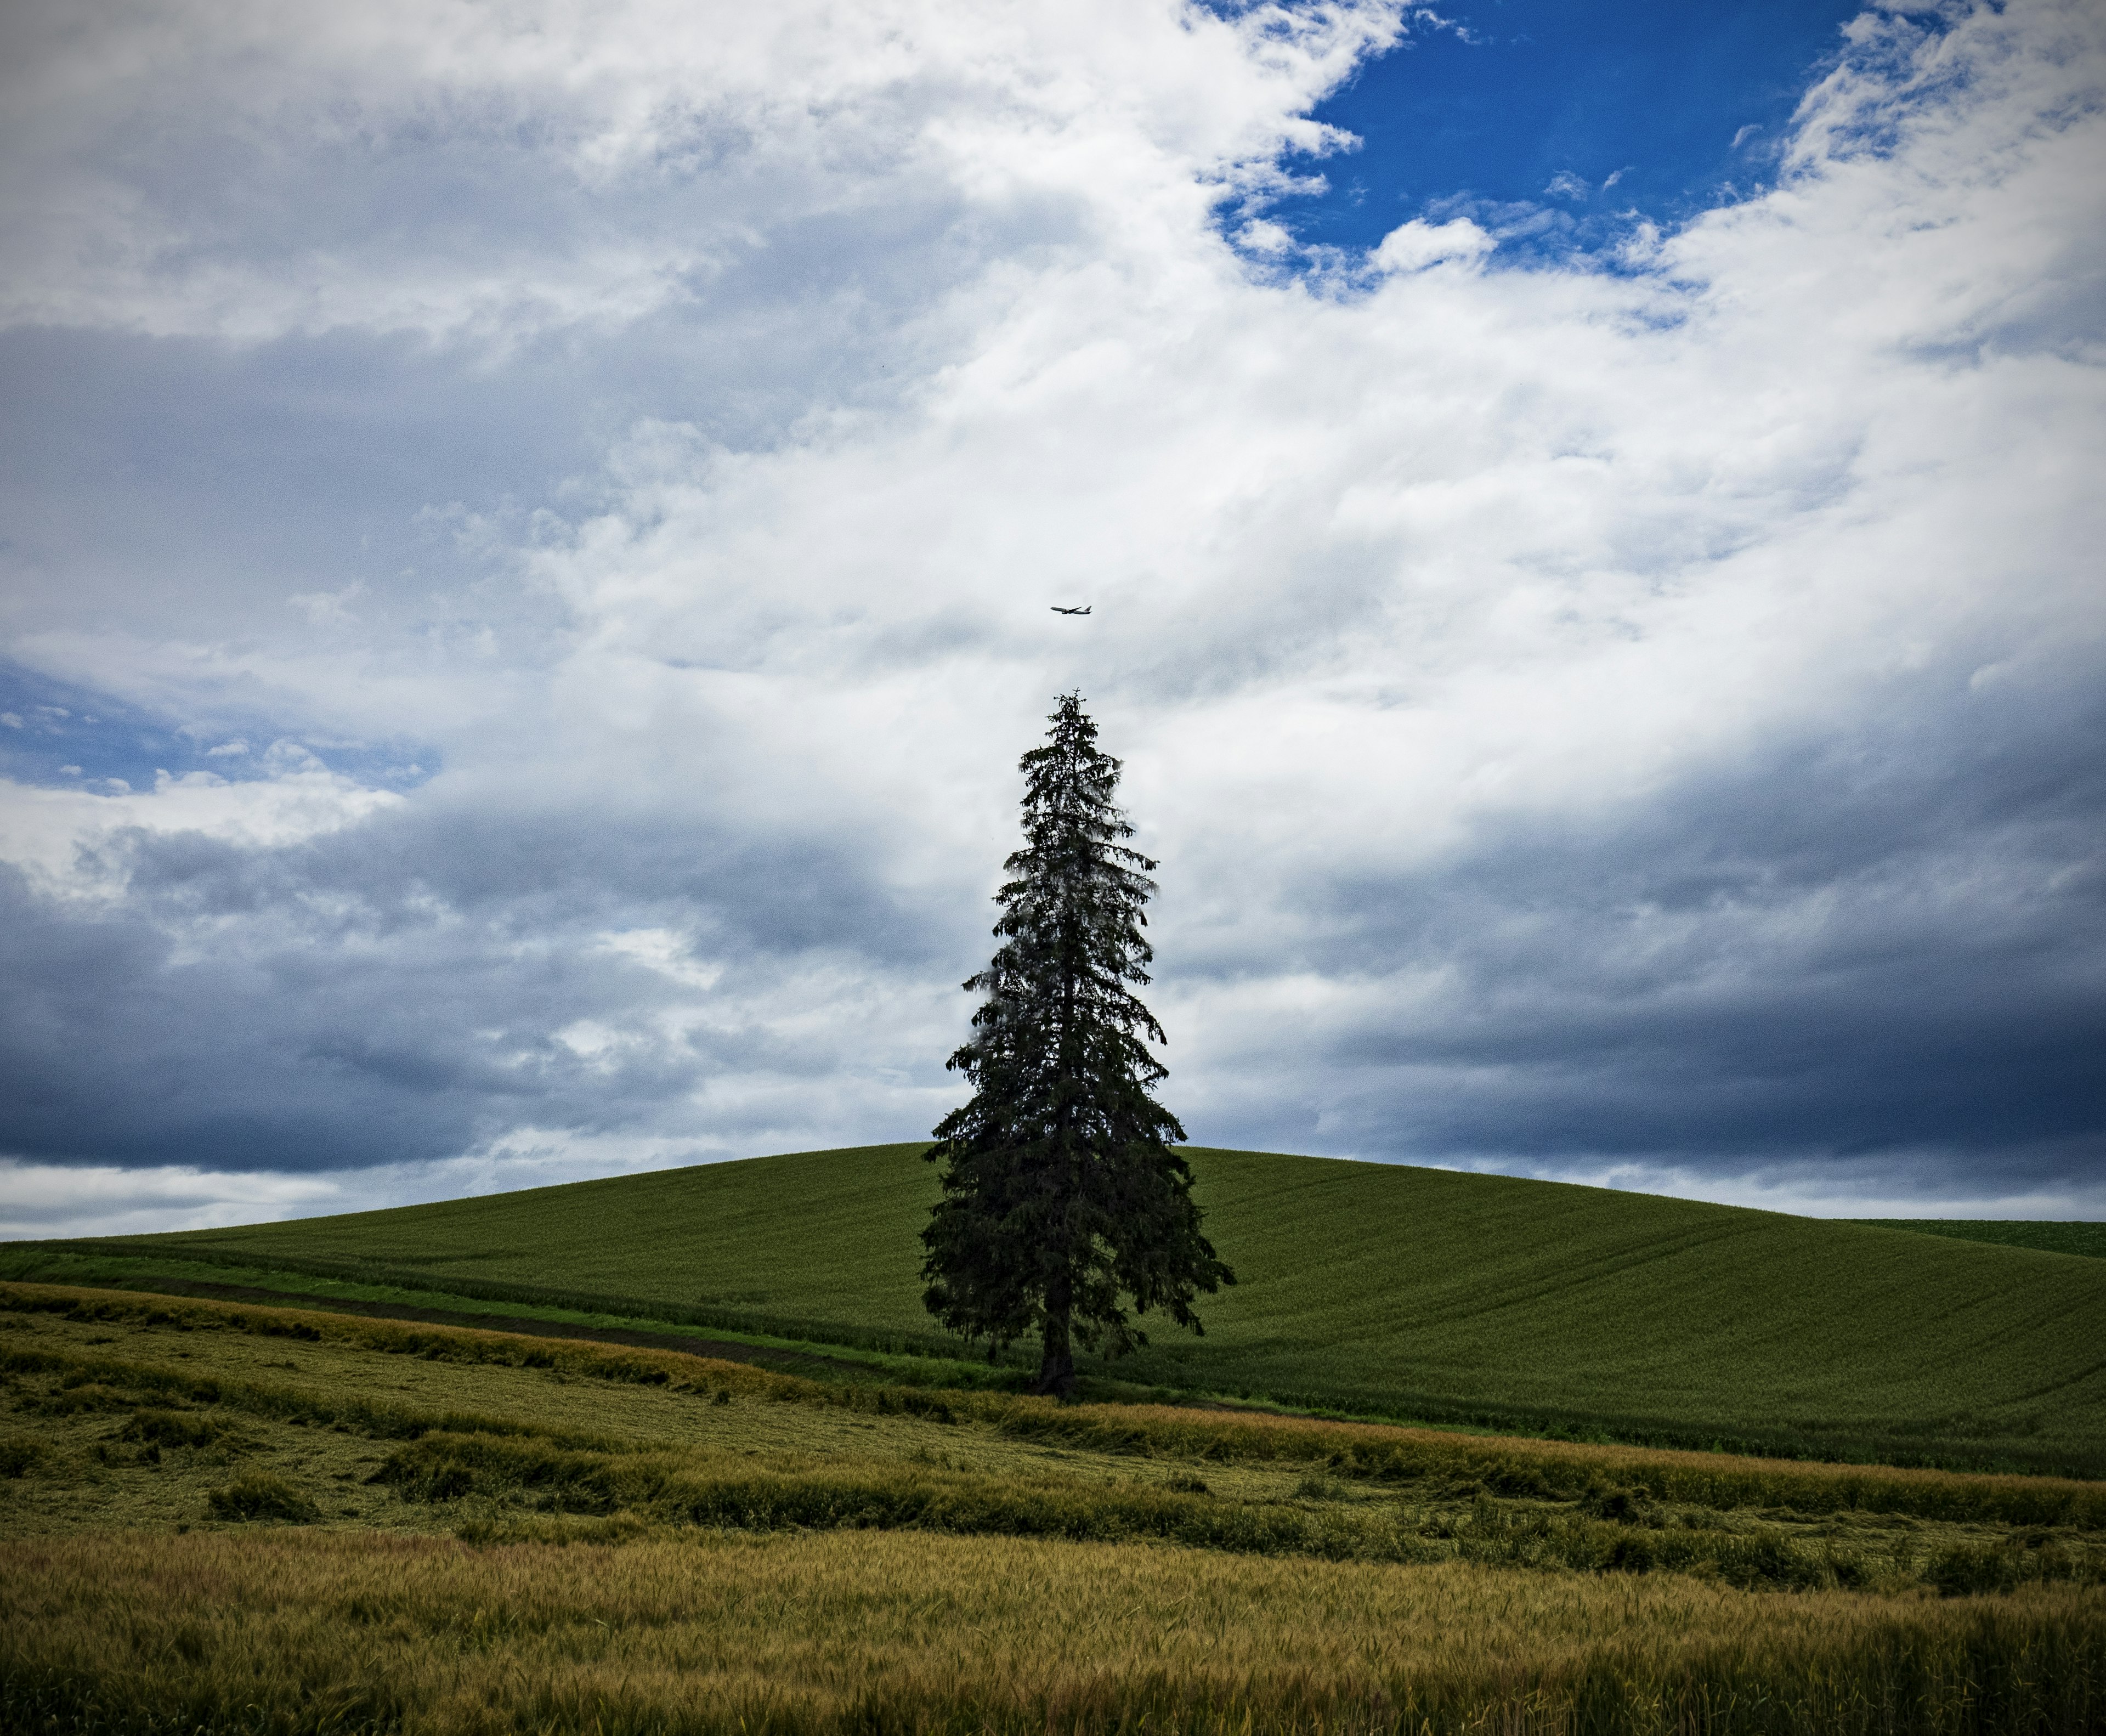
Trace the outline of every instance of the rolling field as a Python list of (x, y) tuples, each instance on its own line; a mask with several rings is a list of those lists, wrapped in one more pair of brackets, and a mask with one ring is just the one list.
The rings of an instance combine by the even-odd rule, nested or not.
[(1858, 1222), (1920, 1233), (2106, 1259), (2106, 1222), (1969, 1219), (1867, 1220)]
[(2106, 1484), (1761, 1460), (1260, 1415), (821, 1383), (686, 1355), (136, 1294), (0, 1284), (0, 1728), (52, 1732), (861, 1732), (1364, 1731), (2077, 1731), (2106, 1716)]
[[(1547, 1182), (1309, 1158), (1200, 1150), (1190, 1152), (1211, 1236), (1241, 1276), (1240, 1285), (1203, 1303), (1204, 1339), (1170, 1333), (1114, 1370), (1122, 1380), (1355, 1414), (1764, 1451), (2099, 1474), (2106, 1460), (2106, 1263), (2050, 1252)], [(934, 1169), (905, 1145), (760, 1159), (395, 1210), (73, 1246), (220, 1268), (280, 1269), (513, 1304), (547, 1301), (827, 1342), (961, 1352), (935, 1334), (919, 1305), (917, 1232), (936, 1194)], [(18, 1245), (3, 1269), (34, 1276), (39, 1250)]]

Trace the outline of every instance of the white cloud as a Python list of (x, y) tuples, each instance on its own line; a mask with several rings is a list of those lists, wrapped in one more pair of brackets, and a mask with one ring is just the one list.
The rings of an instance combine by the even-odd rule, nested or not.
[(1450, 261), (1468, 262), (1480, 260), (1495, 249), (1495, 239), (1469, 219), (1456, 218), (1437, 225), (1415, 219), (1390, 231), (1372, 253), (1371, 264), (1387, 271), (1414, 271)]
[(365, 585), (356, 581), (335, 591), (296, 594), (285, 599), (288, 605), (303, 610), (310, 623), (316, 628), (350, 625), (356, 619), (349, 605), (365, 594)]
[(60, 1166), (0, 1160), (0, 1240), (146, 1233), (267, 1221), (347, 1209), (345, 1185), (334, 1178), (254, 1173), (222, 1173), (175, 1165), (154, 1169)]
[(696, 960), (692, 937), (664, 928), (647, 928), (604, 934), (600, 938), (601, 949), (607, 953), (635, 961), (672, 981), (688, 988), (704, 991), (714, 987), (724, 974), (722, 964)]
[[(1992, 1185), (1956, 1190), (1938, 1153), (1910, 1154), (1924, 1171), (1941, 1179), (1936, 1188), (1910, 1191), (1896, 1185), (1908, 1167), (1891, 1159), (1855, 1173), (1826, 1154), (1810, 1153), (1807, 1162), (1724, 1178), (1701, 1162), (1678, 1167), (1671, 1161), (1566, 1164), (1545, 1178), (1813, 1217), (1853, 1218), (1973, 1218), (1997, 1221), (2097, 1222), (2106, 1216), (2106, 1178), (2041, 1188), (2000, 1189)], [(1526, 1158), (1496, 1167), (1496, 1173), (1530, 1173), (1532, 1167)], [(1494, 1165), (1479, 1164), (1476, 1168), (1494, 1172)]]
[(99, 780), (109, 793), (38, 787), (0, 780), (0, 862), (23, 870), (47, 896), (104, 901), (121, 898), (126, 888), (125, 853), (114, 847), (125, 835), (188, 833), (253, 850), (276, 848), (322, 836), (401, 805), (404, 798), (392, 792), (372, 789), (313, 764), (284, 769), (274, 778), (233, 783), (206, 773), (159, 776), (151, 791), (134, 791), (121, 779)]
[[(680, 411), (608, 419), (598, 472), (485, 512), (435, 478), (430, 505), (489, 575), (469, 595), (271, 579), (180, 638), (67, 612), (56, 582), (16, 656), (182, 716), (248, 707), (437, 747), (446, 774), (408, 799), (289, 764), (261, 784), (188, 778), (123, 797), (13, 790), (9, 856), (61, 886), (117, 828), (205, 833), (262, 851), (380, 819), (611, 840), (603, 867), (454, 890), (421, 859), (423, 905), (499, 950), (549, 932), (538, 971), (629, 971), (634, 1008), (582, 991), (502, 1034), (509, 1056), (565, 1055), (634, 1094), (650, 1128), (533, 1124), (534, 1151), (725, 1151), (912, 1133), (933, 1122), (1011, 810), (1011, 766), (1059, 689), (1089, 693), (1165, 884), (1159, 935), (1175, 1097), (1195, 1131), (1391, 1151), (1415, 1094), (1467, 1096), (1523, 1069), (1387, 1074), (1366, 1053), (1521, 1019), (1524, 990), (1572, 1019), (1655, 981), (1706, 1005), (1820, 973), (1807, 959), (1907, 906), (1987, 925), (2041, 893), (2014, 858), (1992, 897), (1987, 844), (1877, 882), (1799, 884), (1791, 849), (1692, 915), (1649, 884), (1612, 947), (1535, 903), (1467, 904), (1505, 837), (1599, 837), (1826, 742), (1994, 732), (2096, 663), (2105, 619), (2096, 585), (2106, 186), (2097, 176), (2106, 31), (2095, 7), (2028, 0), (1923, 29), (1904, 14), (1867, 14), (1845, 64), (1807, 98), (1776, 190), (1596, 263), (1502, 268), (1476, 223), (1410, 222), (1361, 262), (1307, 259), (1257, 210), (1283, 149), (1333, 146), (1304, 113), (1396, 20), (1379, 7), (1212, 12), (1120, 4), (1036, 11), (928, 4), (703, 15), (636, 2), (594, 12), (379, 7), (289, 29), (270, 9), (104, 10), (13, 114), (25, 246), (13, 318), (258, 345), (334, 330), (490, 343), (485, 367), (527, 369), (535, 342), (596, 345), (679, 310), (648, 351), (606, 355), (701, 381)], [(722, 889), (624, 865), (621, 844), (659, 826), (781, 868), (791, 839), (822, 867), (767, 892), (773, 953), (739, 959), (695, 913)], [(441, 201), (369, 225), (367, 192), (487, 173), (505, 221), (455, 230)], [(766, 355), (792, 413), (729, 418), (719, 357)], [(1359, 946), (1381, 903), (1437, 885), (1456, 924)], [(157, 182), (118, 146), (137, 133), (172, 140), (186, 168)], [(473, 1148), (479, 1176), (528, 1160), (501, 1131)], [(1472, 971), (1501, 947), (1512, 975), (1488, 988)]]
[[(1053, 686), (1080, 678), (1144, 735), (1169, 831), (1212, 869), (1418, 855), (1477, 815), (1625, 801), (1778, 730), (1818, 727), (1938, 656), (2099, 629), (2081, 547), (2098, 527), (2097, 498), (2059, 455), (2098, 448), (2096, 377), (2012, 326), (2014, 297), (2081, 266), (2099, 195), (2072, 173), (2096, 123), (2042, 123), (2083, 77), (1988, 19), (1974, 29), (2001, 101), (1962, 93), (1905, 128), (1894, 155), (1810, 159), (1777, 195), (1704, 219), (1634, 279), (1573, 271), (1396, 273), (1341, 299), (1250, 282), (1201, 230), (1137, 236), (1106, 262), (1052, 267), (983, 302), (971, 357), (931, 379), (911, 412), (831, 417), (823, 435), (765, 454), (663, 444), (632, 450), (614, 506), (535, 558), (590, 631), (573, 668), (677, 658), (697, 694), (731, 691), (755, 729), (790, 729), (807, 766), (854, 782), (867, 709), (912, 672), (934, 703), (892, 726), (943, 763), (962, 716), (991, 702), (1016, 737)], [(1384, 244), (1382, 267), (1471, 258), (1484, 244), (1470, 225), (1412, 225)], [(1084, 635), (1046, 629), (1043, 607), (1082, 583), (1099, 607)], [(1834, 100), (1862, 107), (1864, 89), (1838, 79)]]
[(1267, 174), (1282, 142), (1321, 150), (1329, 135), (1300, 112), (1365, 49), (1396, 34), (1394, 6), (1338, 0), (1311, 8), (1257, 4), (1230, 18), (1171, 5), (1074, 7), (1054, 14), (921, 0), (848, 11), (814, 6), (701, 11), (665, 0), (625, 0), (592, 9), (379, 3), (327, 20), (262, 6), (106, 4), (82, 16), (16, 16), (0, 97), (10, 173), (0, 191), (16, 256), (1, 318), (258, 340), (346, 327), (514, 341), (552, 327), (617, 328), (665, 305), (697, 299), (780, 234), (779, 218), (882, 226), (887, 207), (921, 200), (1043, 228), (1032, 205), (1101, 187), (1099, 213), (1125, 224), (1185, 219), (1204, 201), (1192, 169), (1229, 183)]

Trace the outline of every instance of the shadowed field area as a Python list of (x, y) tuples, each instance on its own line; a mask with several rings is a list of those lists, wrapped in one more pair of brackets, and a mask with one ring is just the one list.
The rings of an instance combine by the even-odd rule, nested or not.
[[(1109, 1372), (1131, 1383), (1345, 1412), (1674, 1444), (2096, 1474), (2106, 1465), (2106, 1263), (2042, 1250), (1558, 1184), (1320, 1159), (1201, 1150), (1190, 1152), (1211, 1235), (1243, 1281), (1203, 1304), (1204, 1339), (1171, 1333)], [(754, 1160), (389, 1211), (88, 1245), (17, 1245), (0, 1269), (20, 1276), (94, 1278), (97, 1258), (208, 1278), (217, 1273), (495, 1308), (538, 1306), (869, 1349), (960, 1357), (921, 1310), (917, 1232), (936, 1194), (934, 1169), (907, 1145)]]

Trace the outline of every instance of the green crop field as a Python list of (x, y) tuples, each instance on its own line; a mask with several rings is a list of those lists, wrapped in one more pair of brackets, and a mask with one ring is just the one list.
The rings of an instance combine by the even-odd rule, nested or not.
[[(1190, 1152), (1211, 1235), (1243, 1282), (1204, 1304), (1204, 1339), (1167, 1332), (1114, 1371), (1129, 1382), (1346, 1413), (1652, 1442), (2096, 1474), (2106, 1465), (2106, 1263), (2061, 1254), (1541, 1182), (1294, 1156), (1201, 1150)], [(53, 1245), (16, 1245), (0, 1266), (12, 1276), (88, 1276), (87, 1255), (200, 1273), (302, 1274), (316, 1286), (376, 1285), (496, 1309), (540, 1303), (833, 1343), (961, 1354), (935, 1334), (919, 1305), (917, 1232), (936, 1191), (919, 1146), (898, 1146), (752, 1160), (393, 1210), (240, 1228), (76, 1245), (69, 1270)]]
[(2106, 1222), (1973, 1219), (1866, 1219), (1857, 1222), (1937, 1236), (2106, 1259)]
[(496, 1736), (496, 1732), (1025, 1733), (1551, 1732), (2077, 1732), (2106, 1714), (2106, 1483), (1815, 1464), (1243, 1414), (818, 1382), (688, 1355), (135, 1293), (0, 1283), (0, 1730)]

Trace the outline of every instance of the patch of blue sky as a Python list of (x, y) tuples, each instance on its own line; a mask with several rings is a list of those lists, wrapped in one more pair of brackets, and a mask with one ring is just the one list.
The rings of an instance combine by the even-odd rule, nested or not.
[(1841, 55), (1844, 25), (1863, 9), (1857, 0), (1781, 0), (1695, 6), (1665, 0), (1458, 0), (1412, 11), (1405, 41), (1363, 65), (1353, 80), (1313, 110), (1315, 118), (1357, 137), (1358, 149), (1317, 159), (1289, 159), (1289, 171), (1323, 179), (1324, 190), (1283, 195), (1263, 213), (1305, 245), (1364, 251), (1403, 222), (1469, 216), (1498, 237), (1505, 258), (1612, 250), (1642, 222), (1670, 229), (1704, 211), (1756, 195), (1769, 185), (1799, 101)]
[(285, 732), (261, 716), (204, 724), (173, 720), (108, 694), (54, 678), (0, 658), (0, 775), (21, 784), (83, 789), (102, 795), (151, 789), (162, 773), (177, 778), (203, 771), (234, 783), (267, 778), (316, 764), (369, 787), (407, 790), (426, 782), (438, 769), (439, 756), (432, 747), (401, 742), (365, 742)]

